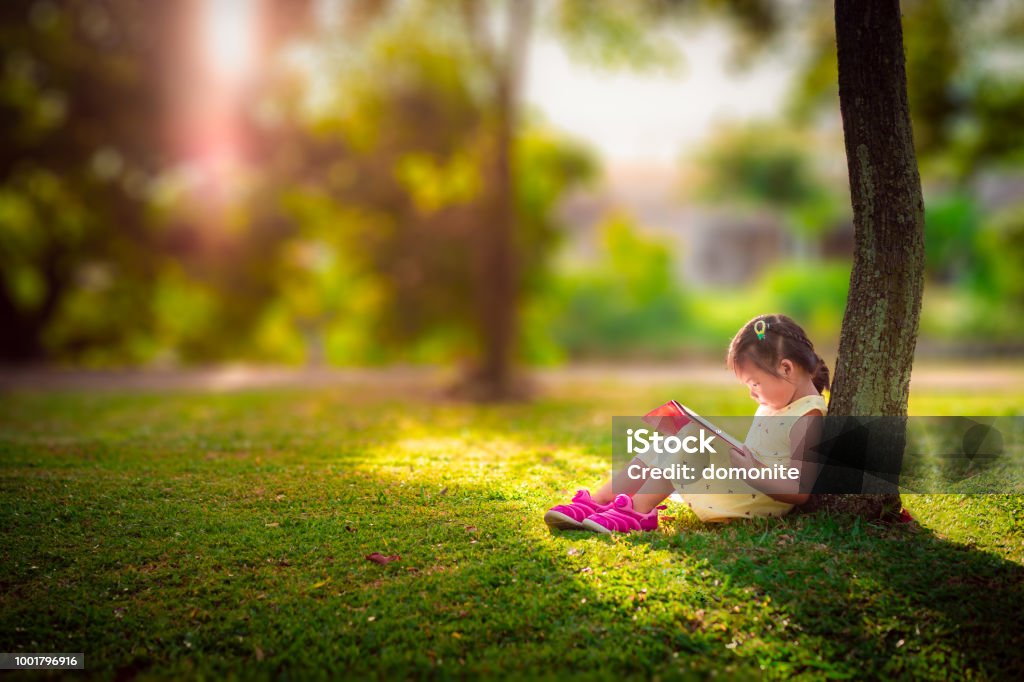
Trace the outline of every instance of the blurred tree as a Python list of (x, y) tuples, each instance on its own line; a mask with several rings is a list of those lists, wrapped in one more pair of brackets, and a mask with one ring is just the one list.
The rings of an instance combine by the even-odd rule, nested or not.
[(533, 14), (533, 0), (505, 0), (504, 37), (499, 44), (489, 36), (486, 17), (479, 10), (486, 5), (469, 0), (464, 0), (462, 6), (471, 41), (491, 84), (485, 110), (493, 120), (493, 144), (489, 154), (491, 160), (489, 210), (485, 219), (488, 228), (478, 231), (476, 284), (478, 332), (481, 340), (482, 356), (478, 365), (467, 378), (463, 391), (469, 395), (488, 400), (509, 398), (523, 391), (514, 385), (513, 364), (515, 357), (514, 345), (517, 337), (517, 313), (520, 300), (520, 249), (516, 234), (517, 224), (514, 143), (520, 105), (522, 77)]
[(300, 238), (327, 243), (351, 272), (377, 293), (363, 300), (360, 317), (378, 348), (378, 357), (411, 360), (416, 344), (444, 330), (449, 349), (471, 351), (483, 348), (475, 336), (479, 318), (472, 296), (481, 289), (474, 263), (479, 263), (480, 234), (491, 227), (482, 214), (490, 178), (484, 175), (485, 153), (489, 141), (483, 123), (483, 94), (477, 91), (480, 66), (474, 62), (458, 6), (434, 7), (432, 3), (349, 3), (311, 47), (315, 65), (307, 91), (329, 93), (307, 113), (313, 134), (300, 157), (291, 207), (305, 206), (306, 219), (300, 221)]
[[(303, 178), (305, 196), (334, 216), (332, 235), (323, 235), (361, 277), (374, 276), (374, 305), (372, 334), (386, 355), (408, 360), (422, 358), (418, 349), (428, 348), (431, 360), (439, 348), (470, 359), (459, 391), (477, 399), (500, 399), (519, 391), (512, 367), (522, 352), (518, 340), (528, 333), (516, 320), (528, 296), (544, 283), (544, 265), (558, 232), (551, 214), (555, 199), (569, 187), (593, 175), (593, 163), (585, 151), (536, 128), (528, 130), (519, 120), (519, 89), (531, 16), (528, 2), (456, 3), (427, 0), (409, 3), (349, 3), (313, 49), (323, 81), (311, 89), (333, 93), (313, 109), (315, 136)], [(493, 34), (495, 24), (506, 27), (502, 38)]]
[(148, 321), (147, 293), (153, 284), (155, 235), (146, 226), (147, 185), (161, 167), (159, 112), (163, 98), (156, 76), (164, 65), (169, 6), (135, 0), (99, 0), (95, 2), (11, 0), (0, 7), (0, 122), (6, 134), (0, 152), (0, 259), (0, 359), (7, 361), (39, 360), (47, 354), (43, 333), (76, 288), (92, 292), (107, 302), (109, 309), (96, 311), (94, 324), (81, 327), (63, 342), (72, 348), (98, 344), (116, 346)]
[[(283, 202), (311, 150), (310, 131), (299, 123), (293, 103), (300, 88), (296, 67), (285, 58), (296, 41), (309, 37), (315, 25), (312, 0), (263, 0), (254, 4), (243, 0), (190, 0), (178, 6), (177, 27), (171, 45), (175, 58), (161, 76), (162, 86), (172, 94), (163, 113), (168, 166), (160, 185), (181, 185), (156, 197), (154, 215), (160, 227), (163, 262), (159, 290), (182, 289), (174, 300), (191, 300), (188, 291), (206, 291), (203, 316), (194, 316), (187, 329), (165, 319), (171, 312), (160, 308), (156, 321), (157, 343), (184, 361), (223, 361), (248, 355), (252, 337), (281, 292), (274, 264), (295, 254), (289, 242), (299, 229)], [(178, 333), (166, 337), (159, 332), (167, 326), (178, 327)]]
[[(202, 2), (154, 3), (137, 0), (13, 0), (0, 6), (0, 118), (6, 134), (0, 153), (0, 344), (0, 360), (12, 361), (36, 360), (51, 355), (81, 359), (97, 354), (107, 359), (138, 361), (152, 356), (158, 325), (153, 304), (168, 257), (184, 261), (189, 269), (202, 268), (201, 246), (212, 244), (209, 216), (175, 214), (179, 229), (162, 229), (154, 200), (163, 192), (170, 166), (184, 160), (178, 153), (174, 118), (196, 95), (195, 17)], [(261, 55), (273, 50), (290, 33), (301, 29), (308, 2), (260, 2), (264, 16)], [(217, 259), (240, 267), (210, 268), (226, 278), (254, 271), (253, 258), (226, 258)], [(243, 276), (233, 282), (221, 280), (216, 288), (222, 292), (252, 280)], [(244, 136), (245, 119), (232, 111), (228, 121), (238, 125), (237, 135)], [(230, 324), (214, 329), (226, 338), (228, 330), (245, 328)], [(243, 112), (249, 92), (235, 104)], [(242, 240), (222, 240), (220, 244), (239, 245)], [(269, 240), (245, 242), (266, 246)]]
[(701, 197), (717, 201), (738, 201), (783, 208), (815, 200), (824, 191), (812, 174), (805, 146), (807, 142), (789, 129), (761, 123), (738, 129), (721, 130), (698, 160), (700, 165), (708, 170), (699, 192)]
[(819, 243), (822, 236), (844, 217), (836, 179), (827, 177), (817, 163), (827, 146), (813, 133), (795, 130), (790, 126), (762, 122), (737, 127), (721, 128), (697, 157), (687, 181), (686, 194), (698, 199), (732, 207), (746, 204), (758, 210), (772, 212), (791, 233), (797, 244), (797, 255), (810, 256), (820, 250)]

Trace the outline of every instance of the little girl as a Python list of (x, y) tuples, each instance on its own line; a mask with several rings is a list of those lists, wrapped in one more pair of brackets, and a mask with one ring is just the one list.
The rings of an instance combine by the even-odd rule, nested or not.
[[(751, 477), (746, 480), (713, 481), (718, 492), (711, 490), (712, 483), (698, 482), (708, 490), (697, 493), (682, 488), (681, 497), (703, 522), (718, 522), (758, 516), (781, 516), (810, 497), (800, 490), (814, 474), (812, 463), (805, 461), (809, 443), (816, 443), (820, 435), (820, 418), (826, 414), (826, 403), (820, 392), (829, 387), (829, 370), (802, 328), (786, 315), (762, 315), (747, 322), (731, 341), (726, 364), (749, 389), (751, 398), (759, 405), (742, 450), (732, 449), (726, 466), (748, 468), (780, 464), (801, 470), (799, 480), (767, 480)], [(655, 530), (658, 525), (658, 510), (666, 508), (660, 503), (677, 489), (671, 481), (662, 479), (636, 479), (626, 474), (630, 466), (661, 467), (672, 464), (672, 457), (647, 455), (651, 462), (637, 456), (592, 496), (586, 488), (578, 491), (569, 504), (555, 506), (546, 512), (544, 519), (551, 528), (588, 530), (604, 533)], [(696, 433), (697, 426), (692, 422), (682, 429)]]

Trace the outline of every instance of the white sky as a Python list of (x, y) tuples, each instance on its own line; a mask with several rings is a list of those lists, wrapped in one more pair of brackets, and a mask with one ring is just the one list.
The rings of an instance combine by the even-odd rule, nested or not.
[(751, 69), (736, 73), (727, 68), (730, 43), (726, 29), (709, 27), (679, 38), (684, 63), (676, 74), (630, 71), (607, 71), (571, 60), (563, 48), (548, 36), (535, 34), (527, 69), (524, 95), (528, 109), (540, 111), (548, 122), (597, 148), (607, 166), (647, 166), (674, 167), (682, 154), (692, 153), (716, 121), (743, 120), (776, 116), (781, 111), (798, 62), (791, 58), (765, 53)]

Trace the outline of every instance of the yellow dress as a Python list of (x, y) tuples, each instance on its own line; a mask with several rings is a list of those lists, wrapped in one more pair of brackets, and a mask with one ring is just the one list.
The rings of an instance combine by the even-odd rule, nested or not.
[[(737, 518), (750, 518), (760, 516), (782, 516), (792, 509), (794, 505), (777, 501), (753, 487), (744, 480), (698, 481), (694, 484), (689, 484), (677, 497), (687, 504), (703, 522), (722, 522)], [(827, 408), (824, 398), (818, 394), (797, 399), (780, 410), (775, 411), (762, 406), (757, 411), (744, 443), (766, 465), (771, 466), (777, 463), (788, 466), (791, 461), (790, 431), (798, 418), (813, 410), (820, 410), (824, 416)], [(730, 467), (729, 448), (725, 446), (711, 456), (711, 461), (720, 467)], [(703, 492), (691, 492), (698, 488), (705, 488)]]

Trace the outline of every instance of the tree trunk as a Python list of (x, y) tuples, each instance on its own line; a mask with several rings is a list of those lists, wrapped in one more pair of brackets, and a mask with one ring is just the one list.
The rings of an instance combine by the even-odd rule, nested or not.
[(520, 293), (515, 186), (514, 138), (516, 130), (520, 88), (532, 18), (532, 0), (508, 0), (503, 50), (491, 50), (494, 79), (493, 125), (494, 129), (490, 201), (485, 212), (485, 224), (481, 226), (477, 270), (477, 319), (481, 357), (461, 391), (473, 398), (483, 400), (501, 400), (518, 397), (522, 389), (514, 375), (514, 351), (518, 328), (517, 322)]
[[(861, 0), (835, 0), (840, 99), (855, 229), (854, 260), (829, 408), (830, 416), (890, 416), (902, 426), (907, 414), (910, 378), (917, 337), (924, 279), (924, 214), (922, 192), (913, 142), (907, 92), (899, 0), (868, 2)], [(895, 485), (872, 495), (816, 495), (808, 505), (881, 516), (900, 511), (901, 500)], [(868, 468), (898, 471), (905, 443), (904, 429), (891, 429), (866, 455)]]

